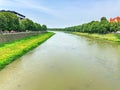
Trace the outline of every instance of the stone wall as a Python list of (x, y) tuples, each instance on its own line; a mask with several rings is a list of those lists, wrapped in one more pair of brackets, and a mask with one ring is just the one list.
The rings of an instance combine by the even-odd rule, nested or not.
[(0, 44), (3, 43), (11, 42), (17, 40), (30, 36), (37, 35), (41, 33), (39, 32), (22, 32), (20, 33), (12, 33), (0, 34)]

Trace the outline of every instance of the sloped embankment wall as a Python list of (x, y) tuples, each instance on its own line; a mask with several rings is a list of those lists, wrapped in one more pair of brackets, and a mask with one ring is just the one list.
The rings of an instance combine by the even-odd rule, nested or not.
[(21, 39), (26, 37), (40, 34), (40, 32), (31, 32), (27, 33), (26, 32), (22, 33), (12, 33), (0, 35), (0, 43), (5, 43), (10, 42)]

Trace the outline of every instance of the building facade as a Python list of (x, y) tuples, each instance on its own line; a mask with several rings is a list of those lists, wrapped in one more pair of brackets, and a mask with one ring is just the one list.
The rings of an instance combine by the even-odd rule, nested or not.
[(19, 18), (20, 19), (25, 19), (25, 16), (17, 12), (8, 10), (0, 10), (0, 12), (10, 12), (17, 15)]
[(120, 17), (116, 17), (114, 18), (110, 18), (110, 20), (108, 21), (113, 22), (120, 22)]

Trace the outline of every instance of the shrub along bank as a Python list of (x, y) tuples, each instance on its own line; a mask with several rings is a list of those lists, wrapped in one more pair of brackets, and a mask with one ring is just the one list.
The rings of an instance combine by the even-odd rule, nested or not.
[(3, 47), (0, 47), (0, 70), (13, 61), (19, 57), (23, 55), (32, 49), (36, 47), (45, 41), (53, 35), (55, 33), (49, 32), (46, 33), (34, 36), (27, 38), (22, 39), (13, 43), (4, 45)]
[(85, 33), (75, 32), (71, 32), (74, 34), (82, 36), (90, 37), (102, 39), (116, 42), (120, 42), (120, 35), (118, 34), (95, 34)]

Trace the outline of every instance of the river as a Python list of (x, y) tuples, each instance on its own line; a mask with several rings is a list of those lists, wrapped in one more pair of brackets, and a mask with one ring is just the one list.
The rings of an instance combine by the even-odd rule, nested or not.
[(56, 32), (56, 34), (44, 43), (35, 49), (31, 51), (17, 60), (10, 64), (1, 71), (0, 72), (0, 90), (120, 90), (120, 45), (115, 43), (111, 43), (111, 42), (87, 38), (62, 32)]

